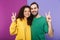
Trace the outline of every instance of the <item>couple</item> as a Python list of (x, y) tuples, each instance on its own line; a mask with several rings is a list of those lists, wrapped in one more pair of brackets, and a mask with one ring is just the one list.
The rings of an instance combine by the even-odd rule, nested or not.
[(10, 34), (12, 35), (16, 35), (16, 36), (15, 40), (45, 40), (45, 35), (47, 32), (49, 36), (52, 37), (53, 37), (53, 30), (51, 22), (51, 18), (50, 13), (49, 11), (47, 15), (46, 13), (46, 18), (38, 14), (39, 7), (37, 3), (35, 2), (34, 2), (29, 6), (23, 6), (20, 10), (16, 18), (16, 12), (15, 14), (13, 13), (11, 18), (12, 22), (10, 26)]

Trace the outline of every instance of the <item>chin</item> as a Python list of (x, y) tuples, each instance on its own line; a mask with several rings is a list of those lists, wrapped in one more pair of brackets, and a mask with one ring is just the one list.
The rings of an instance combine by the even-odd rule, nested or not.
[(30, 16), (25, 17), (28, 18)]
[(34, 17), (36, 14), (33, 14)]

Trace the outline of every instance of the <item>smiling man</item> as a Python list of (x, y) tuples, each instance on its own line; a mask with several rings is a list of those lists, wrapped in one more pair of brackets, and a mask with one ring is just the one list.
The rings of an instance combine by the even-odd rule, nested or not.
[(32, 40), (45, 40), (45, 35), (47, 32), (49, 36), (52, 37), (53, 37), (53, 30), (51, 20), (50, 12), (49, 11), (47, 15), (46, 13), (46, 17), (44, 17), (40, 15), (39, 16), (38, 10), (39, 12), (39, 7), (37, 3), (35, 2), (34, 2), (30, 5), (31, 9), (31, 13), (32, 13), (34, 17), (31, 27), (31, 34)]

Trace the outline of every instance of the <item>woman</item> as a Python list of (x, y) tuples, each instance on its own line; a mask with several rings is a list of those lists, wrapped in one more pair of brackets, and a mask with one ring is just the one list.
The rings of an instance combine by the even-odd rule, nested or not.
[(10, 34), (12, 35), (16, 35), (16, 36), (15, 40), (31, 40), (31, 33), (30, 26), (32, 22), (32, 16), (30, 12), (30, 7), (28, 6), (23, 6), (20, 10), (16, 18), (16, 14), (13, 14), (11, 18), (12, 22), (10, 26)]

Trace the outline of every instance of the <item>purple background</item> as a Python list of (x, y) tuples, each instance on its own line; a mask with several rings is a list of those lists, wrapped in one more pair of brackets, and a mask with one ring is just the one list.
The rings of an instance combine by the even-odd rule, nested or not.
[(48, 37), (48, 35), (46, 36), (47, 40), (60, 40), (60, 23), (59, 25), (60, 21), (60, 17), (59, 19), (60, 15), (60, 0), (27, 0), (27, 4), (29, 5), (33, 2), (37, 2), (38, 3), (40, 8), (39, 9), (39, 13), (44, 16), (45, 16), (45, 12), (48, 12), (50, 10), (52, 18), (52, 23), (54, 31), (54, 37), (52, 38)]
[(0, 40), (14, 40), (15, 37), (14, 36), (10, 36), (9, 31), (9, 27), (11, 22), (11, 18), (12, 12), (17, 12), (18, 14), (18, 12), (21, 7), (22, 6), (26, 4), (27, 4), (27, 0), (0, 0)]

